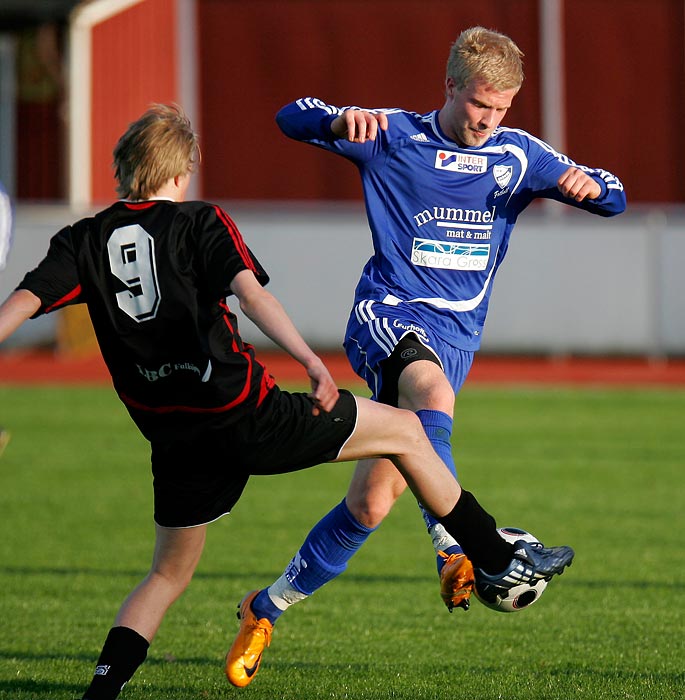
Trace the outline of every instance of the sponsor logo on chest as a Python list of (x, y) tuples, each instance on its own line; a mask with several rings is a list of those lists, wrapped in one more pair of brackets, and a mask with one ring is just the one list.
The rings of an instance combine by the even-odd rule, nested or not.
[(413, 238), (411, 260), (414, 265), (432, 268), (466, 271), (481, 271), (486, 270), (489, 258), (490, 244), (484, 244), (440, 241), (418, 238)]
[(463, 153), (455, 152), (439, 149), (436, 153), (434, 168), (438, 169), (470, 174), (479, 174), (487, 171), (488, 160), (486, 156), (467, 153)]

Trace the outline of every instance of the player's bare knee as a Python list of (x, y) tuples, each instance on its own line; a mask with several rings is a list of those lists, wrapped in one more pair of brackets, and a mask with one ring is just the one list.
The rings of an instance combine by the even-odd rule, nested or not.
[(400, 389), (398, 400), (398, 406), (414, 411), (424, 409), (429, 409), (442, 411), (451, 414), (454, 405), (455, 397), (454, 393), (450, 386), (446, 383), (435, 383), (418, 389), (414, 387), (408, 388), (404, 390)]
[(387, 493), (381, 494), (377, 491), (357, 496), (348, 494), (346, 501), (348, 508), (357, 521), (366, 527), (370, 528), (374, 528), (380, 525), (391, 509), (396, 499), (392, 491), (388, 489)]
[(158, 585), (165, 587), (172, 595), (174, 599), (181, 595), (191, 582), (193, 576), (194, 570), (166, 569), (161, 569), (153, 568), (149, 576), (150, 579), (156, 581)]

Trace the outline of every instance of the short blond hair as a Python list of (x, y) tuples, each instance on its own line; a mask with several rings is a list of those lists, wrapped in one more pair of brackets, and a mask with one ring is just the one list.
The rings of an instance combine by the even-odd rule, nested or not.
[(497, 90), (519, 89), (523, 82), (524, 76), (522, 58), (524, 54), (509, 36), (478, 26), (463, 31), (452, 45), (447, 64), (446, 75), (454, 80), (456, 89), (460, 91), (475, 78), (481, 78)]
[(153, 104), (142, 116), (128, 126), (127, 130), (120, 138), (113, 151), (113, 165), (117, 182), (117, 192), (120, 197), (136, 200), (146, 199), (153, 195), (171, 178), (191, 172), (199, 157), (198, 138), (182, 109), (176, 104)]

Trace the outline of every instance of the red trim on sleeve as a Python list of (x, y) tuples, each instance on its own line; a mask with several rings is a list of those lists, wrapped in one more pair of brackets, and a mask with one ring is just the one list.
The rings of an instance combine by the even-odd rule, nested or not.
[(232, 239), (246, 267), (256, 273), (256, 268), (243, 238), (232, 219), (219, 206), (213, 205), (218, 217), (226, 227), (228, 232)]
[(80, 295), (82, 291), (81, 285), (79, 283), (73, 290), (51, 305), (45, 308), (44, 313), (48, 313), (65, 305)]

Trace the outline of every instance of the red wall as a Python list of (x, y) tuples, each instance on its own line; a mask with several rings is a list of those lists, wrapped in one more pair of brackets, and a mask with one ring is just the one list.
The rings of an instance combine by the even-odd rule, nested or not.
[(115, 183), (111, 166), (114, 145), (129, 123), (134, 120), (153, 102), (171, 102), (179, 100), (176, 79), (176, 0), (146, 0), (100, 24), (93, 30), (92, 51), (93, 60), (92, 83), (92, 198), (96, 203), (108, 202), (115, 198)]
[(355, 104), (370, 107), (402, 107), (423, 113), (442, 106), (445, 66), (449, 48), (461, 30), (478, 23), (514, 35), (527, 58), (527, 82), (508, 118), (509, 123), (539, 132), (539, 95), (536, 0), (484, 0), (477, 5), (451, 0), (292, 0), (258, 0), (199, 0), (199, 29), (204, 196), (209, 199), (360, 198), (361, 189), (351, 164), (284, 138), (275, 124), (274, 115), (283, 104), (309, 94), (338, 105)]
[[(304, 95), (314, 95), (338, 105), (397, 106), (422, 112), (441, 107), (445, 62), (450, 45), (461, 30), (478, 23), (510, 34), (525, 52), (526, 81), (504, 123), (541, 135), (538, 4), (546, 0), (482, 0), (479, 4), (455, 0), (197, 0), (199, 83), (202, 149), (202, 195), (209, 199), (357, 199), (362, 192), (352, 164), (285, 139), (276, 127), (273, 116), (283, 104)], [(623, 179), (630, 203), (685, 202), (685, 180), (678, 172), (685, 148), (685, 2), (681, 0), (568, 0), (562, 2), (565, 44), (567, 153), (578, 162), (607, 168)], [(176, 78), (176, 0), (145, 0), (96, 28), (93, 39), (93, 194), (96, 202), (109, 201), (115, 195), (110, 156), (116, 140), (129, 123), (153, 101), (179, 100)], [(65, 178), (61, 97), (58, 88), (47, 97), (18, 99), (17, 192), (21, 199), (63, 198)]]
[[(445, 61), (451, 44), (461, 30), (478, 23), (510, 34), (525, 52), (526, 81), (504, 123), (541, 135), (538, 18), (538, 0), (483, 0), (479, 4), (445, 0), (258, 0), (198, 0), (204, 196), (210, 199), (360, 198), (362, 192), (352, 164), (283, 138), (273, 120), (281, 105), (303, 95), (313, 95), (337, 105), (356, 104), (370, 107), (397, 106), (422, 112), (441, 106)], [(565, 41), (567, 153), (578, 162), (611, 170), (624, 180), (629, 202), (685, 202), (685, 179), (677, 174), (685, 149), (685, 65), (685, 3), (681, 0), (567, 0), (564, 4)]]
[(581, 162), (599, 165), (615, 172), (623, 180), (629, 202), (685, 202), (685, 178), (679, 173), (685, 153), (685, 2), (681, 0), (621, 0), (620, 4), (597, 0), (568, 0), (565, 4), (567, 88), (567, 147), (570, 155)]

